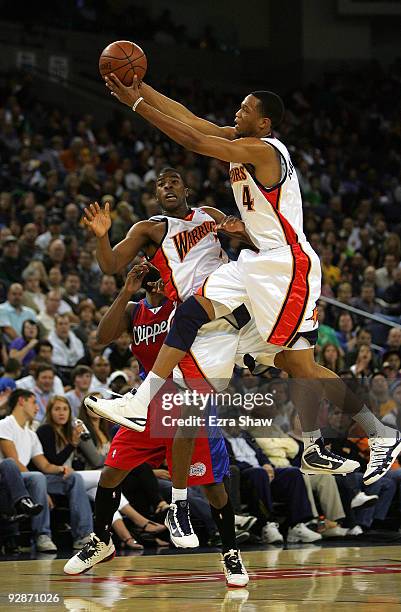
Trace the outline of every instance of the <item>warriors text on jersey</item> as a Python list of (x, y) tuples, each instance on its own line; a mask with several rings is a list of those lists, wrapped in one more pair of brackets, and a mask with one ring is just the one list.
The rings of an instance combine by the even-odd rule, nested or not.
[(160, 221), (164, 220), (166, 224), (166, 231), (163, 239), (155, 254), (150, 261), (158, 268), (165, 286), (165, 293), (169, 299), (176, 301), (183, 301), (192, 295), (203, 283), (207, 277), (223, 263), (228, 261), (217, 236), (216, 224), (213, 218), (201, 208), (191, 210), (190, 214), (183, 219), (165, 216), (153, 216), (150, 220)]
[(284, 144), (275, 138), (263, 138), (262, 140), (275, 148), (280, 158), (281, 166), (281, 178), (278, 185), (271, 189), (267, 188), (260, 184), (247, 165), (238, 163), (230, 163), (230, 180), (236, 203), (246, 227), (248, 233), (257, 247), (263, 251), (306, 241), (303, 229), (302, 200), (297, 176), (288, 151)]
[(168, 328), (168, 320), (174, 308), (174, 303), (167, 299), (157, 308), (152, 307), (145, 298), (136, 304), (132, 316), (132, 338), (131, 350), (133, 354), (137, 359), (141, 367), (141, 377), (146, 374), (151, 370), (167, 334)]

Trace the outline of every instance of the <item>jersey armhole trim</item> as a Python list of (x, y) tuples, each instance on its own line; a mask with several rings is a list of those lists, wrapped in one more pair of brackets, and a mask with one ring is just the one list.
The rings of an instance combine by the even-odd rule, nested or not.
[[(284, 156), (278, 148), (270, 142), (265, 143), (273, 147), (279, 155), (280, 159), (284, 162), (285, 170), (284, 176), (281, 177), (280, 181), (271, 187), (267, 187), (262, 184), (255, 176), (252, 177), (258, 186), (262, 187), (268, 193), (273, 191), (277, 189), (282, 186), (287, 177), (288, 173), (288, 168), (286, 160)], [(281, 162), (280, 165), (281, 167)]]
[(166, 225), (164, 233), (159, 243), (160, 244), (154, 243), (157, 247), (154, 253), (151, 257), (145, 254), (145, 257), (147, 261), (151, 262), (154, 258), (161, 247), (165, 239), (169, 229), (169, 223), (168, 218), (164, 216), (160, 216), (160, 217), (155, 216), (150, 218), (147, 220), (160, 222), (164, 220)]

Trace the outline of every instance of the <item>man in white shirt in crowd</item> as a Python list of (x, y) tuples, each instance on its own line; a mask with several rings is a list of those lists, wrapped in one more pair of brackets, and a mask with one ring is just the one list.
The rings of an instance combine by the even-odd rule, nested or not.
[(23, 323), (27, 320), (31, 320), (36, 321), (36, 314), (33, 309), (22, 305), (23, 297), (23, 288), (21, 284), (17, 283), (13, 283), (8, 290), (7, 297), (7, 301), (0, 305), (0, 330), (11, 340), (21, 336)]
[(105, 393), (105, 397), (110, 397), (108, 392), (110, 391), (109, 386), (108, 380), (110, 375), (111, 369), (110, 362), (104, 355), (100, 355), (95, 357), (92, 364), (92, 368), (93, 374), (91, 383), (90, 388), (90, 392), (94, 392)]
[(43, 419), (48, 401), (55, 395), (64, 395), (64, 387), (60, 378), (55, 373), (54, 367), (49, 362), (40, 362), (36, 360), (31, 362), (30, 367), (31, 374), (16, 381), (17, 388), (28, 390), (34, 393), (39, 407), (37, 418), (39, 422)]
[[(63, 494), (69, 496), (72, 532), (74, 540), (74, 546), (79, 548), (93, 529), (93, 522), (91, 509), (82, 478), (79, 474), (73, 471), (70, 467), (51, 464), (44, 456), (42, 446), (37, 435), (29, 426), (37, 414), (38, 408), (34, 394), (28, 390), (16, 389), (10, 396), (8, 402), (11, 414), (0, 421), (0, 460), (7, 458), (13, 459), (18, 467), (30, 496), (35, 504), (43, 505), (43, 510), (31, 519), (37, 550), (43, 552), (53, 552), (58, 549), (51, 538), (49, 505), (48, 500), (48, 494)], [(31, 461), (39, 471), (30, 472), (27, 466)]]
[(82, 342), (71, 329), (71, 324), (68, 314), (61, 315), (59, 314), (55, 316), (55, 330), (49, 334), (48, 338), (53, 347), (53, 355), (52, 362), (56, 365), (59, 373), (64, 383), (69, 385), (70, 371), (84, 355), (84, 347)]
[(53, 289), (48, 292), (45, 299), (45, 310), (41, 312), (38, 316), (38, 320), (42, 325), (47, 335), (54, 331), (55, 327), (55, 318), (59, 311), (61, 304), (61, 291)]
[(78, 365), (71, 371), (71, 383), (73, 388), (64, 395), (68, 399), (73, 417), (78, 417), (79, 411), (83, 400), (86, 395), (88, 395), (92, 377), (92, 370), (88, 366), (82, 365)]

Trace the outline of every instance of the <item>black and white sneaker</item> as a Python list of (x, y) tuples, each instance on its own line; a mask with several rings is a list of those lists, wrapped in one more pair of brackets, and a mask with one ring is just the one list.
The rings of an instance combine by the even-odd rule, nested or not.
[(323, 438), (321, 438), (312, 445), (307, 447), (302, 454), (301, 469), (302, 473), (311, 475), (316, 474), (346, 474), (354, 472), (360, 468), (359, 462), (344, 458), (331, 452), (325, 447)]
[(392, 437), (373, 437), (369, 439), (370, 453), (370, 459), (363, 477), (363, 481), (365, 485), (373, 484), (386, 474), (394, 462), (401, 451), (401, 435), (399, 431), (388, 428), (392, 432)]
[(243, 587), (249, 583), (249, 577), (242, 560), (239, 550), (230, 549), (226, 554), (222, 554), (222, 560), (223, 568), (226, 578), (227, 585), (233, 587)]
[(193, 529), (190, 519), (189, 506), (189, 502), (186, 500), (180, 500), (175, 503), (171, 503), (165, 519), (165, 524), (169, 530), (170, 534), (171, 540), (176, 547), (185, 548), (195, 548), (199, 546), (199, 540)]
[(116, 551), (111, 536), (108, 544), (102, 541), (93, 533), (91, 533), (89, 542), (82, 548), (82, 550), (72, 557), (64, 566), (64, 573), (71, 575), (75, 575), (84, 573), (98, 563), (106, 562), (113, 559)]
[(88, 396), (84, 400), (85, 406), (89, 408), (98, 415), (110, 421), (142, 433), (146, 427), (148, 411), (148, 406), (144, 407), (135, 397), (136, 389), (133, 389), (124, 395), (113, 399), (107, 398), (99, 398), (93, 395)]

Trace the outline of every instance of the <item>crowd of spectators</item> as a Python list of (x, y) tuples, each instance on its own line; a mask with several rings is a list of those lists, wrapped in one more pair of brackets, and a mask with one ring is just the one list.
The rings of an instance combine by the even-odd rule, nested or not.
[[(156, 174), (165, 164), (178, 168), (190, 190), (190, 205), (206, 204), (219, 207), (229, 215), (235, 212), (226, 164), (187, 152), (150, 128), (138, 133), (130, 119), (115, 118), (106, 125), (97, 125), (90, 113), (77, 117), (60, 108), (49, 107), (33, 97), (29, 75), (18, 75), (2, 81), (0, 118), (0, 365), (4, 371), (0, 381), (0, 409), (4, 417), (8, 412), (7, 400), (13, 388), (33, 392), (38, 406), (37, 422), (45, 420), (50, 402), (62, 395), (68, 399), (72, 418), (79, 417), (83, 397), (89, 392), (107, 393), (139, 385), (138, 364), (129, 351), (130, 337), (126, 333), (110, 347), (99, 346), (96, 336), (97, 323), (116, 295), (123, 278), (103, 275), (96, 261), (94, 239), (81, 222), (84, 207), (94, 200), (111, 203), (113, 223), (110, 238), (115, 245), (135, 222), (160, 212), (154, 195)], [(378, 64), (356, 72), (325, 75), (319, 83), (289, 93), (286, 98), (287, 111), (278, 135), (289, 146), (301, 185), (305, 212), (305, 231), (322, 260), (323, 294), (367, 313), (383, 315), (390, 323), (401, 323), (401, 226), (398, 211), (401, 200), (401, 115), (394, 101), (400, 98), (401, 66), (398, 62), (385, 71)], [(345, 377), (360, 379), (377, 413), (391, 425), (401, 425), (401, 331), (320, 301), (318, 310), (320, 326), (317, 356), (322, 364)], [(163, 91), (186, 102), (191, 109), (221, 124), (230, 124), (242, 96), (220, 95), (191, 86), (181, 90), (171, 80), (162, 87)], [(238, 257), (239, 242), (225, 239), (224, 244), (230, 258)], [(277, 423), (285, 433), (295, 428), (289, 413)], [(239, 375), (240, 385), (256, 386), (258, 380), (243, 373)], [(351, 501), (359, 492), (355, 482)], [(371, 520), (359, 524), (369, 527)]]

